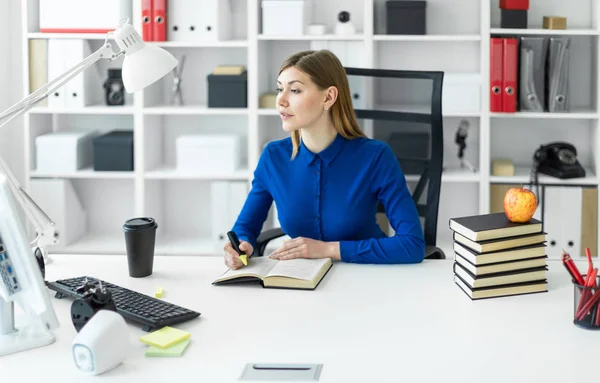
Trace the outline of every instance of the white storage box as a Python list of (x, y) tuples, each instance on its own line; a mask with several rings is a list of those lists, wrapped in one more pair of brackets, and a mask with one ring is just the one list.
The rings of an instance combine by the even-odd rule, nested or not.
[(311, 23), (310, 18), (310, 0), (262, 0), (262, 33), (265, 35), (304, 35), (308, 25)]
[(40, 32), (49, 33), (104, 33), (115, 30), (119, 24), (119, 20), (126, 18), (132, 19), (132, 0), (127, 0), (39, 0), (39, 20)]
[(236, 135), (226, 135), (204, 134), (202, 135), (185, 135), (177, 137), (176, 142), (176, 163), (177, 171), (199, 174), (212, 174), (233, 172), (239, 169), (243, 161), (245, 149), (240, 136)]
[(452, 113), (476, 113), (480, 112), (481, 82), (481, 75), (473, 73), (445, 73), (442, 88), (442, 110), (443, 114)]
[(43, 135), (36, 137), (36, 171), (46, 173), (69, 172), (75, 172), (80, 169), (91, 166), (93, 161), (93, 138), (97, 135), (97, 131), (64, 131)]
[(167, 15), (168, 20), (167, 37), (167, 41), (184, 41), (188, 42), (197, 41), (218, 41), (230, 39), (232, 29), (230, 20), (232, 19), (231, 9), (229, 0), (173, 0), (167, 2)]

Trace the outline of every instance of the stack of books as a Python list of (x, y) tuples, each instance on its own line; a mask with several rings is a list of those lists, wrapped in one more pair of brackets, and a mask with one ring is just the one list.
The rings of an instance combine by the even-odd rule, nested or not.
[(546, 271), (547, 273), (546, 233), (542, 231), (542, 222), (533, 218), (525, 223), (514, 223), (509, 221), (504, 212), (464, 217), (450, 219), (449, 224), (454, 236), (453, 247), (455, 255), (454, 270), (454, 281), (472, 300), (478, 299), (547, 292)]

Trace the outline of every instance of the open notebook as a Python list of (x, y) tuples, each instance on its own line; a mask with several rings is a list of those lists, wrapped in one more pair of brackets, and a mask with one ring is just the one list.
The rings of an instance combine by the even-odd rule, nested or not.
[(272, 259), (268, 257), (252, 257), (248, 259), (248, 265), (238, 270), (234, 270), (228, 269), (223, 275), (213, 282), (214, 285), (229, 283), (253, 281), (257, 281), (261, 283), (263, 287), (301, 289), (315, 289), (332, 265), (331, 258), (313, 259), (297, 259), (280, 261)]

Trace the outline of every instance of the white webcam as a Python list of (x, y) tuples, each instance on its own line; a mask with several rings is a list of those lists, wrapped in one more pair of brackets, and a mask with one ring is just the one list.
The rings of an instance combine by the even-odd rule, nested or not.
[(119, 314), (111, 310), (101, 310), (94, 314), (91, 318), (80, 331), (75, 338), (72, 345), (72, 352), (74, 361), (77, 368), (81, 371), (89, 375), (98, 375), (117, 367), (129, 354), (132, 348), (128, 332), (128, 328), (124, 318)]

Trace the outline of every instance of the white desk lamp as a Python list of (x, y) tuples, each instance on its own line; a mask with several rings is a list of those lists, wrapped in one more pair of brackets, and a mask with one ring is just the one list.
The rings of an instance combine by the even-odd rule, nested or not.
[[(0, 114), (0, 129), (15, 118), (23, 114), (68, 82), (77, 75), (101, 59), (112, 61), (125, 54), (122, 68), (122, 77), (125, 90), (130, 94), (146, 87), (170, 73), (178, 65), (178, 60), (164, 49), (146, 44), (139, 34), (129, 22), (129, 19), (122, 19), (116, 30), (109, 32), (102, 47), (73, 67)], [(6, 175), (17, 200), (36, 229), (37, 237), (32, 241), (31, 246), (39, 248), (43, 256), (47, 261), (47, 254), (46, 247), (58, 244), (58, 236), (55, 230), (55, 224), (24, 190), (10, 171), (4, 160), (0, 156), (0, 172)], [(112, 46), (107, 40), (112, 38), (120, 49), (118, 53), (113, 52)]]

